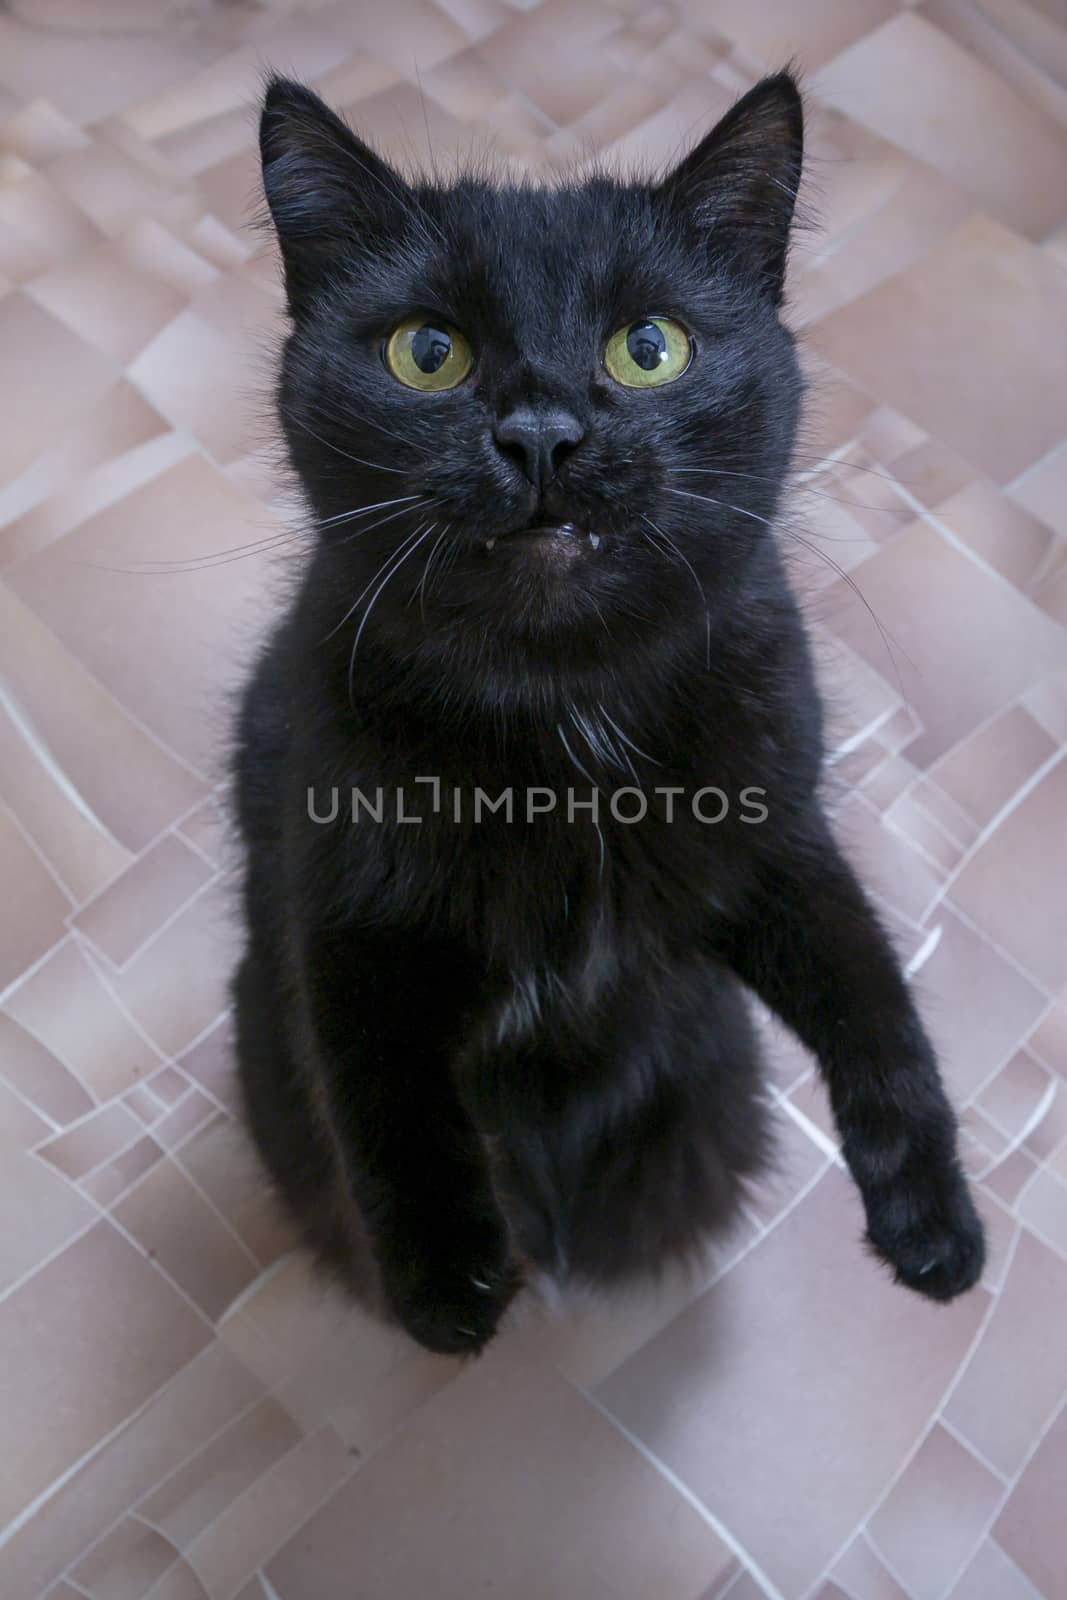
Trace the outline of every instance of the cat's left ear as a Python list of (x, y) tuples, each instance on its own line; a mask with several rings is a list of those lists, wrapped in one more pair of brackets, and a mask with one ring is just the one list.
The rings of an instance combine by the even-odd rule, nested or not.
[(667, 178), (662, 187), (672, 205), (685, 210), (708, 233), (710, 244), (722, 244), (746, 262), (777, 306), (783, 295), (787, 251), (803, 160), (803, 106), (793, 74), (782, 72), (762, 80), (744, 95)]

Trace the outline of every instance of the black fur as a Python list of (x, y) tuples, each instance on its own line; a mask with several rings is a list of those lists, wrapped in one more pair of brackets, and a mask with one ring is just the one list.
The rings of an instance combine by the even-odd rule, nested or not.
[[(792, 452), (802, 389), (792, 339), (777, 317), (802, 148), (800, 96), (785, 73), (758, 85), (667, 179), (502, 187), (476, 176), (410, 187), (303, 87), (273, 79), (260, 127), (267, 198), (282, 247), (291, 320), (277, 400), (288, 451), (320, 530), (295, 603), (258, 662), (240, 717), (236, 791), (246, 854), (247, 950), (235, 984), (241, 1076), (250, 1125), (272, 1175), (320, 1256), (349, 1277), (365, 1233), (392, 1313), (421, 1343), (438, 1350), (478, 1350), (531, 1265), (596, 1281), (655, 1269), (725, 1223), (766, 1149), (757, 1054), (744, 989), (759, 993), (819, 1056), (875, 1247), (909, 1286), (944, 1300), (975, 1282), (984, 1258), (981, 1229), (958, 1169), (953, 1115), (895, 957), (820, 814), (821, 718), (804, 635), (772, 531)], [(457, 389), (429, 394), (401, 386), (380, 356), (392, 327), (414, 313), (450, 322), (470, 340), (475, 365)], [(647, 391), (616, 384), (601, 363), (606, 340), (618, 327), (651, 315), (673, 317), (691, 331), (696, 356), (678, 381)], [(619, 789), (642, 790), (649, 814), (627, 824), (607, 804)], [(722, 822), (699, 821), (690, 797), (713, 785), (727, 798)], [(515, 814), (472, 815), (476, 791), (514, 793)], [(384, 795), (384, 820), (349, 814), (351, 790)], [(526, 821), (526, 789), (552, 790), (557, 807)], [(601, 814), (566, 810), (566, 791), (586, 801), (596, 785)], [(519, 416), (539, 447), (527, 460), (509, 422)], [(552, 540), (514, 531), (538, 522), (568, 525)]]

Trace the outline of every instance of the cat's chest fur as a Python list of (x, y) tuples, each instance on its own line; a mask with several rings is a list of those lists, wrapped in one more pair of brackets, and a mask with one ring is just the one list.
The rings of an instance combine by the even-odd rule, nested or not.
[[(477, 816), (464, 791), (459, 824), (452, 792), (443, 788), (440, 810), (433, 812), (429, 789), (420, 822), (351, 825), (342, 830), (332, 876), (353, 898), (357, 919), (360, 902), (373, 901), (376, 918), (387, 917), (393, 900), (398, 918), (415, 916), (432, 937), (466, 948), (473, 978), (474, 1032), (489, 1047), (526, 1042), (546, 1025), (593, 1011), (626, 986), (633, 987), (706, 939), (713, 923), (743, 891), (758, 827), (742, 819), (735, 795), (728, 795), (732, 810), (718, 822), (701, 820), (694, 814), (690, 789), (668, 800), (632, 785), (618, 810), (632, 815), (641, 791), (650, 809), (640, 821), (620, 821), (611, 810), (619, 789), (598, 789), (593, 819), (591, 786), (576, 776), (576, 783), (560, 790), (551, 813), (528, 816), (519, 790), (510, 809)], [(717, 817), (723, 801), (707, 794), (699, 807), (705, 817)]]

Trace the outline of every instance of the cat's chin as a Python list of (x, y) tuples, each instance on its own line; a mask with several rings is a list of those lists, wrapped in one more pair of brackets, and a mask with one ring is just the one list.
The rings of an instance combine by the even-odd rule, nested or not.
[(542, 522), (524, 526), (485, 541), (477, 553), (477, 564), (491, 583), (491, 605), (494, 628), (499, 633), (511, 633), (515, 644), (548, 643), (556, 657), (599, 616), (594, 573), (607, 554), (604, 537), (571, 523)]

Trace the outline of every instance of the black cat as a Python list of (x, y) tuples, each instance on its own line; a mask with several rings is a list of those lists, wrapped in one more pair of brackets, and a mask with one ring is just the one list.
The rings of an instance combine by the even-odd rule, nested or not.
[(241, 1078), (249, 1123), (272, 1176), (320, 1257), (351, 1278), (360, 1236), (369, 1241), (392, 1314), (431, 1350), (479, 1350), (530, 1266), (599, 1282), (654, 1269), (726, 1222), (766, 1149), (759, 1062), (744, 991), (758, 993), (818, 1056), (875, 1248), (908, 1286), (946, 1300), (979, 1278), (984, 1240), (956, 1158), (956, 1125), (898, 963), (820, 812), (821, 723), (804, 631), (783, 573), (773, 525), (791, 460), (801, 391), (793, 340), (778, 318), (802, 149), (802, 102), (786, 73), (756, 86), (665, 180), (496, 185), (480, 175), (410, 186), (304, 87), (272, 79), (260, 124), (265, 191), (281, 246), (291, 321), (277, 399), (288, 452), (319, 530), (296, 598), (257, 664), (240, 716), (235, 786), (246, 853), (247, 950), (235, 982)]

